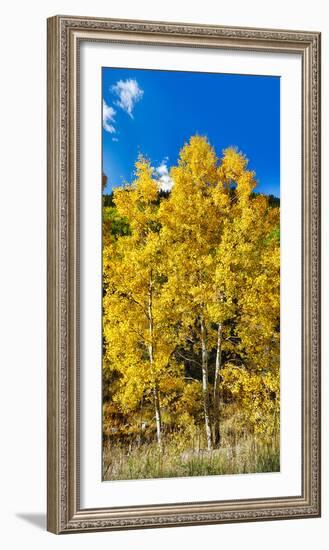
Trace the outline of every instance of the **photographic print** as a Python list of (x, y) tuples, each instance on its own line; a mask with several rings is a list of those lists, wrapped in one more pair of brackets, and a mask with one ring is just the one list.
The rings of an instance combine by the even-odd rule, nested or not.
[(68, 16), (53, 16), (47, 21), (47, 102), (48, 106), (47, 241), (47, 529), (56, 534), (319, 517), (321, 513), (320, 348), (320, 179), (320, 64), (321, 34), (317, 32)]
[(273, 472), (280, 472), (280, 77), (268, 76), (114, 68), (102, 67), (102, 106), (103, 312), (103, 480), (118, 480)]

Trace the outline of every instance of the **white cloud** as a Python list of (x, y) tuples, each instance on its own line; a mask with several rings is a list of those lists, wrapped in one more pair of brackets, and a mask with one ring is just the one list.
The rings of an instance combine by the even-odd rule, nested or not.
[(168, 168), (167, 166), (164, 162), (156, 168), (157, 172), (160, 176), (167, 175), (168, 173)]
[(130, 117), (133, 118), (133, 110), (135, 105), (143, 96), (144, 91), (140, 88), (136, 80), (132, 79), (128, 79), (124, 81), (120, 80), (110, 88), (118, 97), (116, 104), (117, 105), (127, 112)]
[(156, 171), (159, 176), (160, 189), (164, 191), (169, 191), (171, 190), (173, 185), (173, 181), (169, 174), (167, 163), (167, 159), (166, 159), (162, 161), (162, 162), (157, 168), (156, 166)]
[(114, 142), (118, 142), (120, 140), (116, 137), (112, 137), (112, 141)]
[(110, 133), (115, 133), (116, 131), (115, 127), (113, 125), (114, 119), (116, 112), (112, 107), (107, 105), (105, 101), (104, 99), (103, 102), (103, 129)]

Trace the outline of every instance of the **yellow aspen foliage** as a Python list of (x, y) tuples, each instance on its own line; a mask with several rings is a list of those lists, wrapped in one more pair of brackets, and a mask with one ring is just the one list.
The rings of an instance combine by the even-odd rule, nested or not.
[(124, 415), (128, 430), (138, 415), (152, 423), (157, 441), (162, 447), (164, 437), (191, 437), (202, 428), (206, 448), (210, 450), (221, 445), (222, 414), (227, 404), (234, 402), (241, 410), (241, 421), (248, 430), (269, 437), (279, 429), (280, 281), (279, 207), (270, 206), (267, 196), (255, 194), (256, 181), (254, 172), (248, 169), (248, 159), (234, 147), (225, 148), (220, 158), (204, 136), (192, 136), (180, 152), (177, 164), (169, 170), (173, 185), (168, 197), (160, 195), (160, 184), (149, 161), (140, 156), (136, 164), (136, 176), (132, 184), (114, 189), (112, 210), (104, 211), (103, 281), (104, 293), (103, 307), (104, 371), (110, 381), (109, 390), (115, 410)]
[(166, 380), (171, 380), (181, 370), (171, 355), (175, 346), (175, 335), (170, 322), (170, 309), (162, 298), (163, 270), (161, 236), (157, 230), (158, 216), (155, 203), (158, 193), (157, 183), (152, 177), (152, 169), (147, 161), (140, 159), (136, 165), (136, 178), (132, 186), (116, 190), (114, 194), (114, 200), (118, 213), (128, 221), (131, 234), (118, 237), (115, 242), (104, 247), (104, 283), (106, 290), (103, 302), (103, 328), (105, 344), (105, 366), (120, 374), (119, 388), (113, 399), (125, 413), (135, 409), (143, 397), (154, 404), (158, 442), (161, 443), (162, 422), (161, 417), (161, 390)]

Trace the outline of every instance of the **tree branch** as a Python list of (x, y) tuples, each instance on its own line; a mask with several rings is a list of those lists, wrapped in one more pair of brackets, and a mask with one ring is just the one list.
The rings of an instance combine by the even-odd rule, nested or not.
[(121, 296), (124, 298), (128, 298), (126, 299), (130, 300), (141, 308), (143, 312), (146, 316), (148, 319), (148, 314), (146, 309), (144, 308), (143, 304), (142, 304), (134, 298), (131, 294), (125, 293), (121, 293)]
[(201, 363), (191, 358), (189, 358), (180, 353), (181, 352), (176, 351), (177, 354), (185, 360), (188, 361), (196, 363), (197, 365), (201, 367)]

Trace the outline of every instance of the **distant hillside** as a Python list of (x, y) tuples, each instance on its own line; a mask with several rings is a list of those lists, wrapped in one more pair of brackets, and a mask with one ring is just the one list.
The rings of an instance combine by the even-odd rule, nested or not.
[[(114, 207), (113, 196), (113, 192), (109, 194), (103, 194), (103, 206), (106, 207)], [(269, 206), (272, 207), (280, 207), (280, 198), (277, 197), (271, 194), (267, 196), (269, 201)], [(159, 196), (160, 200), (164, 198), (168, 198), (170, 194), (170, 191), (160, 191)], [(262, 193), (252, 193), (250, 196), (255, 197), (261, 194)]]

